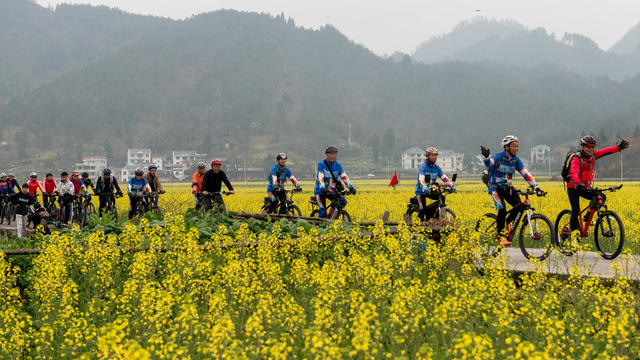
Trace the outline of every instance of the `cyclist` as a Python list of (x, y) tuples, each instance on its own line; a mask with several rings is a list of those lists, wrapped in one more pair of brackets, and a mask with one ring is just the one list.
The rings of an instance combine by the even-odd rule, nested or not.
[(75, 194), (75, 188), (72, 182), (68, 178), (68, 172), (62, 172), (60, 181), (55, 192), (60, 196), (59, 202), (61, 211), (63, 212), (63, 222), (66, 223), (70, 222), (73, 218), (73, 197)]
[(29, 193), (35, 197), (36, 197), (37, 200), (37, 193), (38, 189), (44, 194), (44, 190), (40, 182), (38, 181), (36, 172), (32, 172), (31, 171), (30, 178), (27, 182), (27, 183), (29, 187)]
[(606, 198), (604, 194), (599, 193), (591, 188), (591, 183), (595, 177), (595, 173), (594, 169), (595, 161), (604, 156), (622, 151), (628, 147), (630, 142), (623, 140), (617, 145), (598, 150), (595, 149), (596, 141), (594, 137), (590, 135), (586, 135), (580, 139), (581, 150), (571, 160), (569, 166), (569, 180), (566, 185), (568, 197), (571, 207), (571, 214), (570, 225), (572, 238), (578, 240), (581, 235), (579, 228), (580, 197), (593, 201), (597, 196), (602, 197), (596, 199), (598, 203), (603, 204)]
[(130, 207), (128, 215), (129, 219), (133, 218), (138, 201), (144, 201), (144, 199), (133, 195), (140, 193), (146, 193), (151, 191), (148, 181), (143, 177), (144, 173), (141, 168), (137, 168), (134, 174), (135, 176), (130, 179), (128, 183), (128, 192), (130, 203)]
[(43, 204), (45, 208), (48, 208), (49, 204), (55, 200), (53, 196), (55, 193), (55, 189), (57, 188), (57, 184), (54, 178), (52, 173), (47, 173), (44, 181), (43, 182), (44, 193), (43, 194)]
[(202, 191), (202, 183), (204, 175), (206, 171), (206, 166), (204, 162), (199, 162), (197, 165), (197, 170), (192, 176), (192, 194), (194, 195), (195, 207), (196, 210), (199, 210), (200, 206), (200, 195), (199, 195)]
[(88, 190), (90, 187), (95, 194), (96, 192), (96, 190), (93, 183), (89, 177), (89, 175), (87, 172), (83, 172), (81, 176), (81, 178), (82, 182), (86, 189), (88, 194)]
[[(222, 184), (223, 182), (231, 194), (235, 193), (231, 184), (225, 172), (221, 170), (222, 162), (221, 160), (216, 158), (211, 163), (212, 168), (205, 173), (202, 182), (202, 194), (207, 195), (210, 193), (220, 193)], [(219, 194), (213, 197), (213, 201), (222, 207), (224, 213), (226, 209), (222, 196)]]
[(114, 188), (116, 191), (116, 195), (121, 196), (123, 195), (121, 190), (115, 177), (111, 175), (111, 171), (108, 167), (103, 170), (103, 175), (99, 177), (96, 181), (96, 185), (95, 190), (99, 197), (99, 215), (101, 216), (104, 209), (105, 209), (110, 196), (114, 196), (113, 195)]
[(271, 203), (269, 211), (271, 212), (275, 212), (279, 202), (286, 201), (286, 193), (283, 191), (285, 182), (289, 179), (297, 189), (301, 190), (301, 186), (291, 171), (286, 165), (287, 157), (287, 153), (279, 153), (276, 157), (277, 164), (272, 167), (269, 178), (269, 182), (267, 190)]
[(149, 184), (151, 191), (156, 192), (162, 192), (164, 191), (159, 179), (159, 178), (156, 174), (157, 170), (157, 166), (156, 165), (153, 165), (149, 166), (147, 174), (146, 173), (145, 178)]
[[(337, 161), (338, 147), (331, 145), (325, 149), (326, 159), (318, 163), (316, 181), (314, 191), (319, 208), (318, 214), (320, 218), (326, 218), (327, 211), (325, 202), (326, 198), (330, 196), (336, 192), (341, 190), (342, 186), (339, 179), (340, 178), (344, 184), (348, 186), (350, 193), (356, 195), (356, 190), (340, 163)], [(346, 199), (342, 198), (342, 207), (346, 206)]]
[(500, 244), (503, 246), (510, 246), (511, 242), (502, 233), (506, 223), (511, 223), (518, 215), (520, 211), (514, 211), (506, 218), (507, 211), (505, 202), (510, 204), (514, 208), (521, 204), (521, 200), (519, 194), (515, 192), (512, 183), (514, 173), (518, 171), (535, 191), (539, 196), (543, 193), (533, 178), (517, 155), (519, 148), (519, 142), (517, 137), (513, 135), (508, 135), (503, 138), (501, 143), (504, 149), (501, 153), (494, 154), (490, 157), (490, 149), (481, 145), (481, 150), (482, 154), (485, 158), (484, 162), (488, 169), (489, 176), (488, 187), (488, 192), (491, 196), (498, 211), (496, 223)]
[(25, 229), (27, 225), (28, 221), (28, 214), (30, 210), (34, 206), (39, 207), (35, 196), (31, 195), (29, 191), (29, 185), (25, 183), (21, 187), (21, 191), (12, 195), (9, 200), (16, 205), (16, 215), (17, 237), (24, 237), (25, 233)]
[(77, 170), (72, 172), (72, 175), (69, 181), (74, 185), (74, 187), (75, 195), (84, 194), (88, 194), (88, 192), (81, 179), (80, 178), (79, 173)]
[[(450, 180), (444, 173), (440, 166), (436, 164), (438, 155), (438, 150), (434, 147), (427, 147), (425, 153), (426, 159), (420, 166), (418, 170), (418, 177), (415, 190), (415, 194), (418, 200), (420, 211), (419, 216), (422, 221), (425, 221), (432, 218), (436, 214), (438, 202), (440, 196), (439, 191), (431, 191), (431, 185), (437, 184), (437, 179), (440, 178), (446, 186), (450, 187), (454, 190), (453, 184)], [(436, 201), (427, 206), (426, 201), (427, 198)], [(430, 178), (430, 183), (425, 182), (428, 174)]]
[(6, 173), (1, 173), (0, 176), (0, 194), (3, 195), (9, 195), (14, 194), (13, 188), (9, 183)]
[(31, 228), (35, 231), (39, 231), (38, 226), (42, 225), (41, 234), (50, 236), (51, 232), (45, 219), (47, 215), (46, 209), (42, 206), (39, 206), (31, 216), (28, 215), (29, 221), (32, 225)]
[(15, 191), (12, 192), (17, 193), (21, 192), (21, 187), (20, 185), (15, 178), (15, 176), (13, 173), (9, 173), (8, 175), (8, 179), (7, 180), (11, 188), (14, 189), (15, 187)]

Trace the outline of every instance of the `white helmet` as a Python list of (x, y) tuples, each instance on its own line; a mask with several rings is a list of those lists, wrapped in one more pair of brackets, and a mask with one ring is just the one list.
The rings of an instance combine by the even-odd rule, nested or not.
[(37, 173), (35, 172), (31, 172), (30, 175), (30, 177), (37, 177)]
[(518, 140), (517, 136), (513, 135), (506, 135), (502, 140), (502, 147), (507, 146), (513, 142)]
[(425, 151), (427, 155), (432, 154), (438, 155), (438, 151), (436, 147), (430, 146), (431, 147), (427, 147)]
[(4, 173), (0, 173), (0, 177), (7, 177), (7, 174), (3, 172)]

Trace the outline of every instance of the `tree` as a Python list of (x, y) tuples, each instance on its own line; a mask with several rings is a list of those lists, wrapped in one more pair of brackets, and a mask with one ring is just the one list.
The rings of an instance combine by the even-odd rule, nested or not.
[(388, 128), (385, 132), (383, 136), (383, 148), (384, 146), (383, 152), (388, 158), (392, 157), (394, 152), (396, 139), (395, 140), (395, 135), (393, 129)]
[(107, 139), (105, 139), (104, 144), (105, 155), (107, 159), (107, 160), (111, 159), (113, 155), (113, 150), (110, 141)]
[(380, 147), (381, 146), (379, 136), (378, 138), (377, 134), (373, 134), (373, 135), (369, 140), (367, 144), (367, 146), (371, 148), (373, 158), (374, 162), (378, 160), (381, 154), (380, 153), (381, 150)]

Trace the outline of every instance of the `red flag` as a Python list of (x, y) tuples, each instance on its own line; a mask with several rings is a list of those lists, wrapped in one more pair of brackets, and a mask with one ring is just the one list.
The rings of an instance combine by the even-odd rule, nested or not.
[(394, 170), (394, 174), (391, 180), (389, 185), (387, 186), (394, 186), (398, 184), (399, 182), (399, 180), (395, 171)]

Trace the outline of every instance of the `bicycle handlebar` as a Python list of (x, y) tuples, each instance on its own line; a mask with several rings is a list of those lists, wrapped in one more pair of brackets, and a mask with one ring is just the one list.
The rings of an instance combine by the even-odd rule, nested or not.
[(623, 184), (619, 184), (621, 185), (607, 188), (593, 188), (593, 190), (600, 192), (608, 192), (606, 191), (614, 192), (622, 188)]

